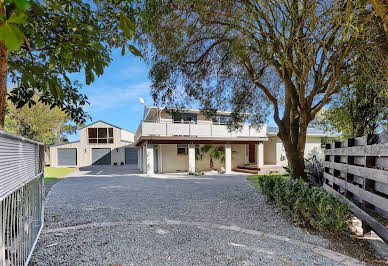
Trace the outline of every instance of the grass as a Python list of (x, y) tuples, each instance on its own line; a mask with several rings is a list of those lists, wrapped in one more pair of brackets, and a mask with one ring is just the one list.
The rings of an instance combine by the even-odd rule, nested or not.
[(45, 174), (44, 183), (46, 184), (54, 182), (72, 172), (76, 170), (76, 168), (59, 168), (45, 167)]

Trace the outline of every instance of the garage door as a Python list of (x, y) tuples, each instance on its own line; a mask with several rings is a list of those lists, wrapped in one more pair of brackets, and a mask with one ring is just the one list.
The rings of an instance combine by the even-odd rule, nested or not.
[(95, 165), (111, 165), (111, 149), (107, 148), (93, 148), (92, 151), (92, 164)]
[(58, 150), (57, 148), (58, 165), (61, 166), (76, 166), (77, 164), (77, 149), (75, 148), (59, 148)]
[(137, 164), (138, 162), (138, 148), (125, 148), (125, 164)]

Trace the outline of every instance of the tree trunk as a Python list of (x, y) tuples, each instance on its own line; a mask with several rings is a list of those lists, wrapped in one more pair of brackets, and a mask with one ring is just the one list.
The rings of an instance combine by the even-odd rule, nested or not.
[(214, 163), (212, 158), (210, 158), (210, 168), (212, 171), (214, 167)]
[[(5, 113), (5, 109), (7, 90), (7, 74), (8, 66), (7, 68), (8, 56), (8, 50), (4, 42), (0, 42), (0, 130), (3, 130), (4, 126)], [(4, 8), (0, 8), (0, 15), (5, 15), (5, 6), (2, 7)], [(1, 28), (1, 23), (0, 26)]]
[(305, 145), (306, 141), (307, 129), (307, 123), (305, 123), (305, 119), (298, 119), (300, 123), (299, 126), (293, 126), (289, 127), (289, 132), (282, 124), (278, 125), (279, 129), (278, 137), (281, 139), (284, 146), (290, 170), (290, 176), (294, 179), (301, 178), (307, 181), (307, 177), (305, 173), (304, 156)]

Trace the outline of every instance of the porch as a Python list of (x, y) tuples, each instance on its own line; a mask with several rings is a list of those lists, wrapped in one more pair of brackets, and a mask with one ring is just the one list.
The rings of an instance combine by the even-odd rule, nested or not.
[[(174, 137), (149, 136), (140, 138), (137, 144), (139, 146), (138, 163), (139, 170), (149, 175), (156, 173), (188, 172), (205, 171), (216, 169), (224, 168), (226, 175), (234, 171), (250, 173), (256, 173), (259, 171), (265, 171), (267, 172), (274, 171), (278, 172), (284, 169), (275, 166), (276, 162), (276, 146), (274, 151), (265, 151), (266, 144), (267, 138), (216, 138), (182, 137), (178, 136)], [(201, 147), (206, 144), (224, 147), (223, 160), (213, 160), (211, 164), (209, 155), (198, 157), (198, 153)], [(245, 167), (252, 167), (252, 169), (242, 169)]]

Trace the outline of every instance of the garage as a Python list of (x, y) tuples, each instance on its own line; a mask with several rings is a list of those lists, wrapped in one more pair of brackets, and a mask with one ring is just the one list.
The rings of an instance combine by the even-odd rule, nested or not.
[(95, 165), (111, 165), (111, 149), (109, 148), (92, 148), (92, 164)]
[(125, 163), (126, 165), (130, 164), (134, 164), (137, 165), (138, 161), (138, 148), (125, 148)]
[(58, 162), (58, 166), (76, 166), (77, 164), (77, 149), (75, 148), (59, 148), (57, 151), (57, 156), (58, 156), (57, 160)]

